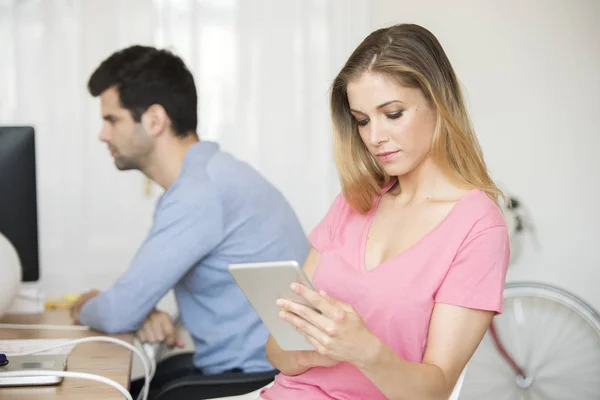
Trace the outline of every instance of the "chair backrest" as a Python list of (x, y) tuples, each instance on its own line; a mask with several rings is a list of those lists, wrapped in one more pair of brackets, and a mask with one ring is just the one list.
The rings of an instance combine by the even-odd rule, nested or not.
[(459, 398), (460, 392), (462, 388), (466, 371), (466, 367), (462, 372), (458, 379), (456, 384), (449, 398), (449, 400), (458, 400)]

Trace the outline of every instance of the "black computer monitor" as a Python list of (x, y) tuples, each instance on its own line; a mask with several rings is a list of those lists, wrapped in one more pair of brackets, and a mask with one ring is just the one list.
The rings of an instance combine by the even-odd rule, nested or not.
[(22, 267), (22, 282), (33, 282), (39, 280), (39, 263), (37, 201), (35, 147), (34, 128), (29, 126), (0, 126), (0, 232), (10, 241), (17, 251)]

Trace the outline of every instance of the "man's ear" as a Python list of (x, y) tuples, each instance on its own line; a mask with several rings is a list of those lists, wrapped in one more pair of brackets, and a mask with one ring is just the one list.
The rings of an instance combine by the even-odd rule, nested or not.
[(158, 104), (153, 104), (146, 110), (142, 116), (141, 121), (143, 127), (146, 132), (153, 137), (157, 137), (167, 130), (170, 124), (170, 120), (168, 115), (164, 107)]

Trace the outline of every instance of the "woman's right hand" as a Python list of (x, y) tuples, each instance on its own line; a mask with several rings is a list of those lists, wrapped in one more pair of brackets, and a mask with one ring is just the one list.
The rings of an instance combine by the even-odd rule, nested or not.
[(337, 365), (340, 361), (335, 360), (328, 357), (320, 354), (314, 350), (307, 351), (296, 351), (296, 360), (299, 366), (303, 367), (308, 369), (314, 367), (332, 367)]

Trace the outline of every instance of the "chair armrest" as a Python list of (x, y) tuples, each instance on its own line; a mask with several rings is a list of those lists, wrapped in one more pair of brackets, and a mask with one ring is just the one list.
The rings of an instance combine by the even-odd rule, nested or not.
[(155, 398), (157, 400), (170, 400), (188, 398), (193, 398), (197, 400), (206, 399), (244, 394), (261, 388), (272, 382), (278, 371), (274, 370), (272, 371), (253, 373), (238, 373), (234, 372), (215, 375), (193, 375), (180, 378), (168, 383), (162, 388)]
[(272, 381), (278, 372), (279, 371), (267, 371), (269, 372), (249, 373), (238, 373), (234, 372), (215, 375), (203, 375), (183, 377), (172, 382), (174, 385), (197, 386), (220, 385), (227, 385), (249, 383), (268, 381)]

